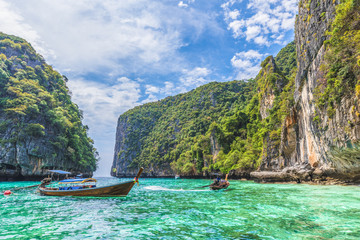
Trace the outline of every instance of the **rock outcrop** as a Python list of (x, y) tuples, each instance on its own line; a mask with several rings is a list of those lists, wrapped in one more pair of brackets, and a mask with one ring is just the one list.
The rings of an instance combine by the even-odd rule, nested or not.
[(47, 169), (61, 169), (70, 171), (74, 173), (82, 172), (87, 175), (91, 175), (96, 168), (96, 153), (91, 140), (87, 135), (87, 127), (81, 124), (81, 113), (76, 104), (72, 103), (66, 84), (67, 79), (51, 68), (45, 61), (26, 41), (20, 38), (0, 33), (0, 180), (12, 180), (38, 179), (48, 175)]
[(351, 171), (345, 172), (335, 168), (333, 150), (351, 148), (357, 145), (360, 139), (360, 123), (358, 117), (355, 113), (359, 108), (354, 93), (341, 96), (340, 104), (336, 104), (332, 118), (316, 105), (320, 85), (324, 82), (326, 77), (322, 66), (326, 65), (325, 57), (327, 50), (325, 41), (331, 37), (326, 34), (335, 18), (336, 6), (341, 2), (332, 0), (318, 1), (311, 1), (301, 0), (299, 4), (299, 14), (296, 20), (295, 31), (295, 38), (297, 49), (297, 59), (298, 67), (295, 82), (295, 105), (283, 123), (281, 139), (280, 156), (273, 165), (274, 159), (268, 159), (262, 166), (276, 165), (275, 167), (261, 168), (259, 172), (253, 172), (251, 176), (262, 181), (268, 181), (272, 182), (281, 181), (322, 181), (327, 178), (333, 179), (340, 179), (344, 181), (358, 181), (360, 175), (360, 171), (355, 172)]
[(269, 56), (268, 58), (263, 61), (262, 66), (263, 67), (257, 77), (257, 78), (261, 78), (257, 81), (260, 83), (258, 87), (258, 91), (261, 91), (260, 108), (260, 114), (262, 119), (269, 117), (269, 112), (273, 107), (275, 98), (280, 93), (287, 82), (287, 80), (278, 68), (273, 57)]
[[(288, 80), (278, 68), (273, 57), (269, 56), (268, 58), (263, 61), (261, 70), (257, 77), (258, 85), (258, 92), (260, 92), (260, 115), (262, 120), (265, 121), (270, 117), (270, 111), (273, 109), (275, 100), (277, 99), (285, 86), (288, 82)], [(263, 150), (260, 169), (275, 169), (281, 167), (278, 165), (279, 159), (279, 146), (280, 142), (277, 137), (270, 136), (272, 132), (268, 131), (264, 136), (263, 141)], [(281, 126), (274, 126), (275, 128), (279, 128)]]

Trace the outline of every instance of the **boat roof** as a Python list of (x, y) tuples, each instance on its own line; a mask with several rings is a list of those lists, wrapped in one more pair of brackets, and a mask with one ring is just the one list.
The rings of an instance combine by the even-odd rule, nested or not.
[(61, 170), (48, 170), (49, 172), (61, 174), (71, 174), (71, 172), (69, 172)]
[(59, 181), (60, 184), (75, 183), (81, 183), (92, 182), (96, 182), (97, 180), (93, 178), (78, 178), (74, 179), (66, 179)]

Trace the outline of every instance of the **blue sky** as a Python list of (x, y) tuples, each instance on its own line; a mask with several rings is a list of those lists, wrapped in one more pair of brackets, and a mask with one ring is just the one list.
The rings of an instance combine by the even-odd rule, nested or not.
[(0, 0), (0, 31), (22, 37), (31, 43), (40, 54), (57, 70), (68, 77), (73, 101), (78, 104), (84, 113), (84, 123), (90, 127), (89, 134), (94, 140), (101, 158), (96, 176), (109, 175), (114, 150), (116, 126), (118, 116), (135, 106), (194, 89), (199, 86), (214, 81), (228, 81), (236, 79), (248, 79), (257, 75), (261, 61), (269, 55), (276, 55), (278, 51), (294, 38), (294, 24), (297, 11), (297, 0), (161, 0), (154, 1), (142, 0), (16, 0), (10, 1)]

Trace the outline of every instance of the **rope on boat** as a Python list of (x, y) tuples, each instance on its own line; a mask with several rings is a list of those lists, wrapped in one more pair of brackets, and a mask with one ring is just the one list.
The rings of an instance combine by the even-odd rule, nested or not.
[(11, 191), (15, 191), (29, 188), (38, 187), (43, 187), (49, 184), (50, 184), (51, 180), (51, 178), (46, 178), (41, 181), (41, 184), (37, 184), (29, 186), (14, 188), (12, 190), (8, 190), (4, 191), (3, 195), (10, 195), (14, 193)]
[(35, 184), (37, 185), (33, 185), (24, 187), (15, 188), (12, 190), (19, 190), (23, 189), (36, 187), (40, 185), (41, 184)]

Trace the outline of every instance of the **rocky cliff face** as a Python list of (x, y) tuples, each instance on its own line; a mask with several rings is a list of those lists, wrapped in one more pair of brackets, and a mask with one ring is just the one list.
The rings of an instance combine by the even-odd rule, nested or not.
[(270, 116), (269, 112), (273, 108), (275, 99), (279, 94), (287, 83), (287, 79), (283, 75), (276, 65), (275, 60), (271, 55), (265, 60), (263, 61), (262, 66), (263, 67), (257, 77), (258, 78), (265, 78), (257, 81), (262, 82), (260, 83), (257, 91), (262, 91), (261, 95), (260, 106), (260, 111), (261, 119), (264, 119)]
[[(360, 104), (360, 2), (356, 0), (299, 0), (299, 12), (295, 27), (295, 43), (291, 43), (279, 52), (275, 59), (271, 55), (262, 62), (262, 68), (256, 78), (243, 84), (243, 89), (224, 93), (224, 89), (213, 90), (211, 85), (207, 85), (209, 93), (196, 96), (192, 93), (159, 103), (151, 107), (143, 106), (139, 108), (145, 110), (140, 114), (151, 115), (155, 108), (160, 117), (152, 119), (145, 129), (146, 134), (138, 130), (142, 125), (133, 123), (144, 122), (144, 115), (135, 116), (138, 110), (131, 111), (120, 118), (118, 131), (125, 131), (118, 134), (113, 167), (118, 171), (129, 171), (129, 166), (136, 166), (140, 163), (149, 166), (153, 175), (162, 176), (170, 173), (169, 165), (174, 172), (186, 175), (198, 176), (206, 172), (216, 171), (225, 173), (229, 172), (233, 177), (244, 176), (243, 172), (257, 171), (251, 173), (251, 177), (266, 181), (319, 181), (335, 178), (344, 181), (360, 181)], [(138, 131), (138, 136), (132, 143), (125, 139)], [(174, 111), (181, 112), (174, 119)], [(238, 96), (238, 102), (232, 97)], [(233, 96), (227, 99), (223, 96)], [(186, 127), (189, 122), (192, 126)], [(168, 112), (170, 105), (172, 110)]]
[[(138, 154), (141, 150), (142, 144), (140, 140), (147, 137), (150, 133), (150, 129), (154, 128), (155, 124), (158, 119), (159, 115), (151, 115), (151, 120), (149, 121), (147, 131), (141, 130), (144, 126), (142, 126), (142, 122), (130, 116), (125, 116), (118, 119), (115, 150), (114, 158), (111, 175), (118, 177), (127, 177), (136, 175), (139, 167), (136, 165)], [(153, 177), (160, 176), (171, 176), (174, 174), (171, 170), (170, 165), (165, 163), (166, 164), (158, 164), (150, 165), (146, 170), (143, 176)], [(134, 139), (135, 137), (138, 141), (134, 144), (130, 139)], [(139, 133), (136, 129), (140, 129)], [(136, 135), (134, 135), (136, 131)]]
[[(274, 107), (276, 99), (277, 101), (280, 97), (280, 94), (285, 86), (288, 82), (288, 80), (278, 68), (273, 57), (269, 56), (268, 58), (263, 61), (261, 70), (257, 77), (258, 83), (258, 92), (260, 92), (260, 115), (262, 121), (267, 121), (268, 118), (271, 117), (271, 111)], [(263, 151), (262, 155), (260, 169), (272, 169), (278, 167), (279, 150), (280, 142), (277, 137), (271, 137), (271, 132), (269, 131), (264, 135), (263, 142)], [(273, 127), (275, 128), (279, 128), (280, 122)]]
[(72, 103), (65, 83), (67, 79), (47, 65), (42, 57), (24, 40), (20, 38), (0, 33), (0, 179), (36, 179), (47, 175), (47, 169), (61, 169), (75, 172), (82, 172), (91, 176), (96, 167), (96, 154), (92, 144), (92, 140), (87, 137), (87, 127), (81, 124), (81, 113), (76, 105)]
[[(324, 42), (327, 37), (325, 34), (334, 18), (335, 14), (335, 6), (339, 3), (336, 1), (329, 0), (327, 1), (300, 1), (299, 6), (299, 15), (295, 27), (295, 38), (297, 46), (297, 54), (298, 70), (295, 81), (296, 121), (295, 119), (297, 129), (289, 130), (297, 132), (297, 146), (290, 146), (295, 149), (290, 154), (290, 159), (285, 156), (284, 163), (289, 163), (293, 166), (296, 164), (309, 164), (314, 168), (321, 167), (330, 168), (327, 153), (332, 143), (332, 138), (336, 138), (338, 134), (324, 138), (324, 134), (319, 132), (319, 127), (314, 123), (315, 112), (314, 95), (319, 79), (323, 78), (320, 68), (324, 61), (325, 49)], [(326, 124), (328, 120), (325, 116), (321, 116), (321, 122)]]
[[(274, 158), (264, 159), (262, 164), (260, 170), (275, 171), (279, 171), (287, 167), (305, 165), (309, 164), (313, 166), (318, 165), (319, 161), (324, 165), (326, 161), (324, 154), (324, 146), (319, 140), (316, 133), (317, 129), (314, 125), (313, 119), (315, 111), (314, 104), (314, 92), (318, 79), (316, 75), (321, 74), (318, 70), (324, 57), (324, 48), (323, 44), (326, 39), (325, 33), (334, 17), (335, 9), (335, 4), (332, 0), (326, 1), (308, 1), (304, 0), (299, 2), (299, 14), (297, 17), (295, 27), (295, 38), (297, 53), (297, 72), (295, 80), (295, 91), (294, 95), (296, 104), (291, 112), (290, 116), (286, 117), (282, 131), (280, 151), (280, 156), (274, 160)], [(258, 173), (253, 173), (253, 176), (258, 176)]]
[[(341, 2), (332, 0), (318, 1), (307, 1), (301, 0), (299, 4), (299, 14), (296, 21), (295, 32), (295, 38), (297, 49), (297, 59), (298, 67), (295, 82), (295, 105), (283, 124), (280, 151), (280, 156), (276, 161), (276, 167), (261, 170), (269, 170), (278, 172), (256, 172), (251, 175), (264, 181), (313, 180), (323, 180), (329, 177), (340, 179), (357, 180), (360, 175), (360, 171), (342, 171), (336, 168), (336, 162), (334, 162), (334, 149), (341, 149), (354, 148), (360, 139), (360, 128), (358, 116), (355, 114), (359, 107), (354, 92), (340, 95), (338, 103), (334, 103), (332, 108), (329, 101), (326, 106), (328, 110), (319, 107), (316, 103), (325, 89), (320, 87), (327, 84), (326, 78), (330, 78), (323, 66), (332, 64), (325, 60), (327, 52), (332, 50), (326, 46), (326, 40), (331, 37), (326, 34), (335, 18), (336, 6)], [(334, 110), (329, 115), (329, 109)]]
[(249, 98), (251, 89), (244, 81), (233, 81), (226, 83), (211, 83), (198, 88), (190, 92), (143, 105), (130, 110), (119, 117), (117, 128), (115, 151), (111, 175), (119, 177), (134, 175), (140, 167), (145, 167), (144, 176), (173, 176), (177, 173), (194, 176), (202, 176), (202, 169), (214, 163), (221, 149), (219, 129), (215, 127), (210, 129), (210, 125), (215, 126), (221, 117), (234, 110), (245, 106), (244, 102)]

